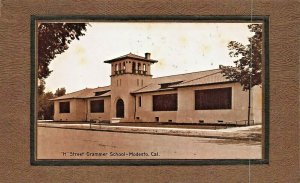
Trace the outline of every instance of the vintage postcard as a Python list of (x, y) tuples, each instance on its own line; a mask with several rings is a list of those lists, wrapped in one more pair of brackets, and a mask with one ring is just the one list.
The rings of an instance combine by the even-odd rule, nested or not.
[(196, 164), (249, 163), (262, 163), (268, 161), (268, 59), (267, 51), (268, 45), (267, 17), (221, 17), (214, 17), (98, 17), (91, 19), (87, 17), (32, 17), (32, 55), (34, 67), (35, 97), (35, 113), (32, 126), (33, 141), (32, 156), (34, 164), (46, 162), (56, 162), (62, 165), (87, 163), (96, 164), (142, 164)]

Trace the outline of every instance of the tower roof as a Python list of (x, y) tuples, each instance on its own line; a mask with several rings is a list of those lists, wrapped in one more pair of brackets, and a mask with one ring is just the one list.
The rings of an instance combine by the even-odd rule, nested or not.
[(135, 54), (130, 53), (125, 55), (124, 55), (113, 59), (104, 61), (104, 63), (111, 63), (125, 59), (129, 58), (131, 59), (143, 61), (153, 63), (155, 63), (159, 61), (148, 58), (140, 56)]

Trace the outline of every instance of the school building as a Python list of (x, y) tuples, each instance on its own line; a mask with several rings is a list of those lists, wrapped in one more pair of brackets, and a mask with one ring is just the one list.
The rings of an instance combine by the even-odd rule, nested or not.
[[(144, 57), (130, 53), (129, 54), (109, 60), (103, 62), (111, 65), (111, 85), (97, 88), (88, 88), (53, 99), (54, 103), (54, 121), (75, 121), (132, 122), (161, 122), (184, 123), (208, 123), (239, 122), (247, 119), (248, 115), (248, 91), (243, 91), (241, 84), (237, 82), (230, 81), (223, 76), (220, 69), (209, 70), (161, 77), (152, 77), (151, 72), (151, 65), (159, 62), (150, 58), (150, 53), (145, 53)], [(262, 123), (262, 89), (259, 85), (252, 88), (251, 109), (251, 119), (256, 124)]]

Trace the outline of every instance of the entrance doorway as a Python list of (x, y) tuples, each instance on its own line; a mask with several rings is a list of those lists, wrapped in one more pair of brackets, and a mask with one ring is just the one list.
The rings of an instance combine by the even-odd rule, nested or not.
[(124, 103), (122, 99), (118, 99), (116, 105), (116, 117), (119, 118), (124, 118)]

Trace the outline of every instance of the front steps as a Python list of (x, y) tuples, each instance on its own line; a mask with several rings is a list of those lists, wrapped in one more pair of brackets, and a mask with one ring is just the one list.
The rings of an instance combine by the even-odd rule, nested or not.
[(110, 123), (120, 123), (123, 118), (112, 118)]

